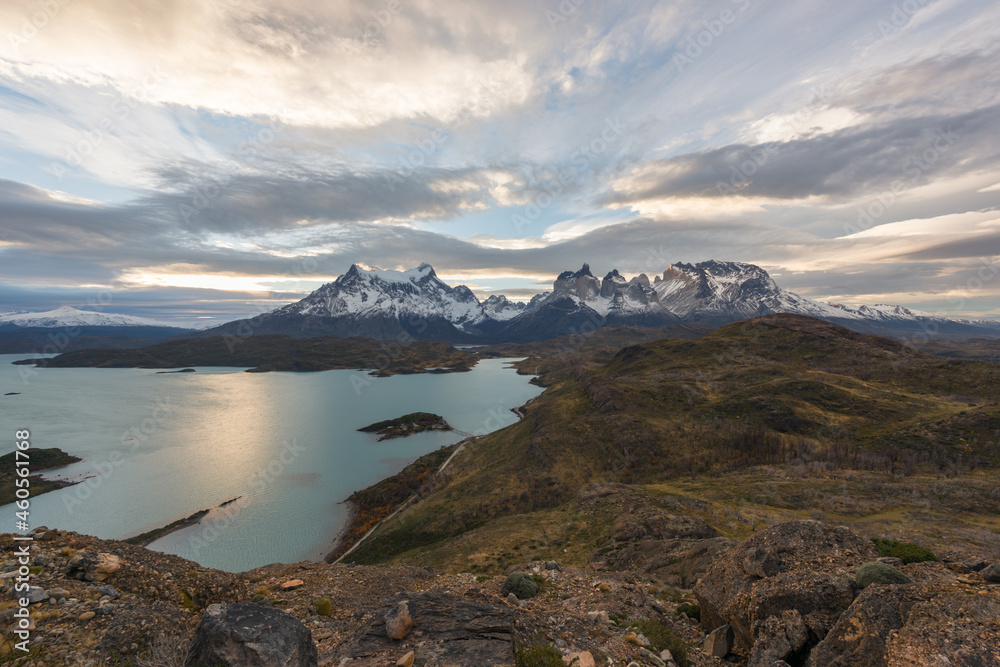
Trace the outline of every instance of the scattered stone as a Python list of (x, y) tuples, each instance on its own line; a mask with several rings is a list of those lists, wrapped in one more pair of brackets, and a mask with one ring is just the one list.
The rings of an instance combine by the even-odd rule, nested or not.
[(122, 565), (120, 556), (108, 553), (78, 552), (68, 563), (66, 574), (79, 580), (98, 582), (104, 581), (119, 571)]
[(661, 659), (661, 658), (645, 648), (640, 648), (639, 653), (648, 661), (652, 663), (657, 667), (666, 667), (666, 662)]
[(395, 640), (401, 640), (407, 636), (413, 627), (413, 620), (410, 611), (408, 601), (400, 601), (393, 609), (384, 614), (386, 632), (388, 637)]
[(198, 665), (220, 665), (224, 667), (318, 667), (318, 654), (309, 629), (292, 616), (271, 606), (248, 603), (210, 604), (201, 619), (185, 665), (191, 667)]
[(298, 588), (304, 585), (304, 582), (300, 579), (294, 579), (282, 583), (279, 587), (283, 590), (293, 590)]
[(93, 611), (88, 611), (81, 614), (78, 618), (78, 620), (86, 622), (94, 618), (97, 614)]
[(516, 605), (517, 605), (518, 601), (518, 599), (516, 595), (512, 592), (507, 595), (506, 600), (509, 604)]
[(402, 657), (395, 663), (397, 667), (412, 667), (414, 662), (415, 657), (415, 653), (411, 650)]
[(587, 619), (594, 623), (603, 625), (610, 624), (609, 612), (602, 610), (598, 611), (591, 611), (587, 613)]
[(26, 621), (28, 627), (21, 627), (20, 621), (25, 619), (20, 619), (15, 624), (11, 625), (8, 631), (13, 632), (17, 630), (25, 630), (32, 631), (36, 629), (35, 619), (30, 617)]
[(545, 566), (546, 570), (555, 571), (562, 571), (562, 566), (558, 562), (552, 561), (546, 561)]
[(121, 595), (117, 589), (112, 586), (108, 585), (103, 585), (95, 587), (95, 591), (107, 597), (112, 600), (119, 598)]
[(979, 573), (985, 581), (992, 583), (1000, 583), (1000, 565), (992, 564), (982, 569)]
[(711, 656), (723, 658), (731, 652), (734, 644), (735, 639), (734, 632), (731, 626), (727, 624), (720, 627), (709, 633), (704, 642), (703, 648), (704, 652)]

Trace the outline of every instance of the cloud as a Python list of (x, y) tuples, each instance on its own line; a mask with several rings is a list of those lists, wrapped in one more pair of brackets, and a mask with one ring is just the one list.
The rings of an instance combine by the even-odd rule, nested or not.
[[(934, 3), (883, 35), (878, 22), (890, 19), (893, 8), (849, 0), (833, 11), (811, 2), (782, 7), (746, 2), (504, 3), (413, 0), (286, 1), (80, 0), (65, 4), (29, 37), (23, 24), (42, 6), (32, 0), (13, 0), (0, 6), (0, 20), (22, 39), (0, 40), (0, 276), (6, 283), (0, 302), (57, 301), (80, 290), (115, 289), (135, 309), (227, 313), (304, 293), (357, 262), (394, 267), (429, 261), (443, 274), (474, 283), (484, 294), (506, 289), (523, 298), (561, 271), (589, 261), (596, 271), (659, 272), (672, 262), (719, 258), (759, 262), (811, 296), (903, 298), (908, 306), (941, 299), (942, 284), (974, 270), (979, 254), (996, 252), (994, 228), (985, 225), (1000, 205), (1000, 73), (997, 69), (1000, 6), (985, 2)], [(689, 62), (676, 59), (700, 38), (700, 52)], [(735, 20), (717, 24), (728, 9)]]

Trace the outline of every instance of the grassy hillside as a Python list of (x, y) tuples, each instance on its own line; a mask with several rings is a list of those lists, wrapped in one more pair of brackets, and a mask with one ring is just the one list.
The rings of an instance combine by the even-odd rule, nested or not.
[[(367, 564), (396, 558), (448, 567), (497, 567), (519, 540), (579, 558), (599, 541), (613, 509), (595, 510), (592, 503), (580, 519), (582, 490), (591, 482), (627, 484), (657, 497), (678, 493), (699, 507), (732, 506), (732, 500), (711, 497), (721, 488), (746, 489), (742, 502), (760, 506), (759, 521), (788, 512), (824, 511), (827, 494), (803, 503), (795, 494), (813, 489), (842, 488), (844, 496), (864, 495), (875, 481), (900, 479), (932, 496), (934, 481), (985, 476), (967, 492), (989, 503), (998, 457), (1000, 367), (985, 362), (942, 359), (922, 354), (893, 340), (852, 332), (838, 326), (799, 316), (779, 315), (729, 325), (696, 340), (666, 339), (626, 347), (601, 366), (584, 357), (576, 367), (565, 358), (561, 378), (527, 408), (524, 421), (478, 440), (458, 456), (435, 491), (382, 526), (350, 558)], [(747, 480), (763, 473), (788, 482), (761, 500)], [(897, 511), (893, 495), (865, 505), (860, 517)], [(955, 491), (941, 507), (974, 509)], [(938, 522), (948, 524), (950, 512), (945, 508)]]

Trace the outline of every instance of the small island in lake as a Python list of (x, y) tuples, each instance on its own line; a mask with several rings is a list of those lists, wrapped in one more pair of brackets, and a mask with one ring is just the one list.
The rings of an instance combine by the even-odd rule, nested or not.
[[(28, 469), (31, 474), (46, 469), (60, 467), (81, 461), (78, 457), (68, 454), (57, 448), (39, 449), (32, 448), (27, 450), (19, 450), (0, 456), (0, 505), (11, 503), (17, 499), (15, 493), (17, 488), (15, 484), (17, 461), (29, 461)], [(46, 492), (72, 485), (74, 483), (62, 480), (47, 480), (38, 475), (31, 475), (30, 480), (30, 496), (34, 497)], [(18, 451), (22, 453), (18, 459)]]
[(451, 426), (440, 416), (432, 413), (420, 412), (415, 412), (390, 420), (381, 421), (359, 429), (362, 432), (374, 432), (379, 434), (378, 442), (391, 438), (406, 437), (421, 432), (431, 430), (452, 430)]

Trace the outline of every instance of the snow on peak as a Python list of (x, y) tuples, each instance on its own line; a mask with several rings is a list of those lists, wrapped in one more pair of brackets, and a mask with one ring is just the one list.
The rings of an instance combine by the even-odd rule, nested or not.
[(0, 326), (7, 325), (28, 328), (50, 328), (96, 326), (111, 326), (120, 327), (135, 326), (158, 327), (175, 327), (175, 325), (163, 323), (155, 320), (133, 316), (80, 310), (69, 306), (63, 306), (50, 311), (40, 312), (28, 312), (0, 314)]

